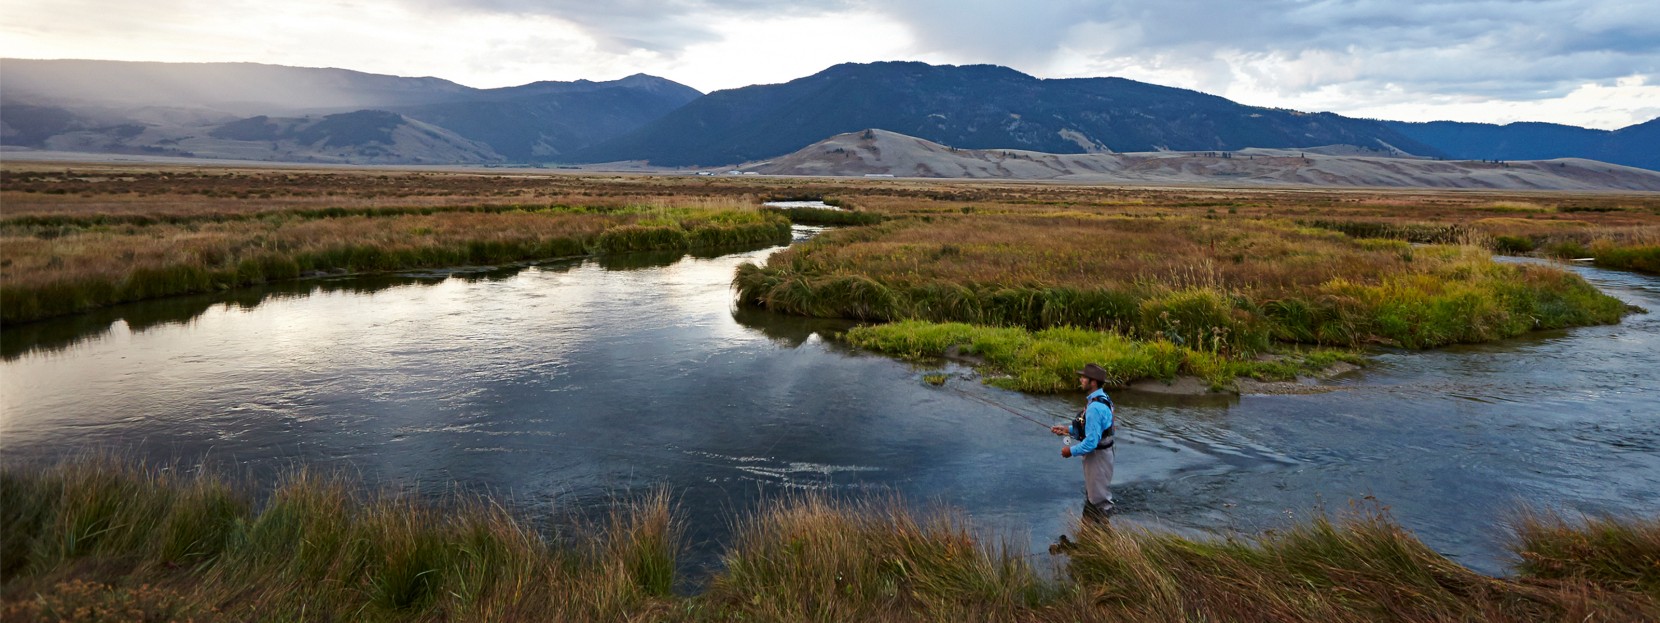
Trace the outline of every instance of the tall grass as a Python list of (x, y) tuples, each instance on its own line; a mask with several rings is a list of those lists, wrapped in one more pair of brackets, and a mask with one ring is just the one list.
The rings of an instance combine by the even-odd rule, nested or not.
[(715, 577), (704, 597), (714, 618), (726, 620), (804, 621), (895, 620), (1014, 620), (1051, 597), (1055, 590), (1043, 584), (1027, 560), (1009, 546), (984, 545), (960, 517), (946, 512), (919, 516), (896, 502), (832, 502), (818, 496), (777, 501), (738, 526), (738, 537), (724, 558), (725, 569)]
[(950, 510), (915, 512), (898, 500), (837, 502), (816, 495), (776, 500), (736, 523), (734, 538), (699, 595), (674, 592), (682, 522), (664, 492), (616, 504), (607, 518), (550, 536), (488, 498), (450, 498), (436, 504), (397, 493), (362, 493), (341, 479), (294, 471), (262, 501), (211, 475), (186, 475), (105, 460), (0, 472), (0, 528), (5, 540), (0, 599), (5, 620), (550, 620), (775, 621), (1374, 620), (1423, 621), (1652, 620), (1660, 614), (1653, 563), (1657, 540), (1653, 519), (1573, 523), (1548, 515), (1527, 515), (1513, 546), (1524, 559), (1514, 580), (1482, 576), (1438, 555), (1380, 512), (1364, 509), (1336, 518), (1321, 515), (1253, 538), (1197, 539), (1132, 527), (1082, 526), (1059, 576), (1045, 579), (1020, 547), (987, 536)]
[(1556, 580), (1584, 581), (1608, 588), (1639, 591), (1654, 599), (1660, 599), (1660, 518), (1585, 517), (1575, 522), (1556, 515), (1523, 509), (1512, 522), (1513, 539), (1511, 548), (1520, 560), (1518, 568), (1526, 576)]
[(174, 473), (92, 461), (36, 472), (6, 471), (0, 478), (0, 495), (4, 500), (4, 579), (7, 594), (39, 592), (67, 580), (122, 581), (127, 578), (182, 587), (188, 605), (232, 619), (286, 619), (383, 620), (436, 619), (494, 620), (536, 618), (617, 620), (661, 609), (670, 595), (679, 532), (664, 492), (619, 505), (604, 524), (572, 534), (567, 540), (549, 540), (494, 502), (480, 498), (452, 498), (444, 509), (398, 493), (360, 494), (343, 480), (302, 471), (291, 474), (260, 504), (212, 476), (178, 477)]
[(1321, 514), (1305, 522), (1249, 540), (1197, 541), (1135, 529), (1086, 530), (1071, 557), (1070, 572), (1092, 601), (1128, 615), (1125, 620), (1444, 621), (1643, 620), (1660, 612), (1653, 598), (1588, 582), (1505, 581), (1477, 574), (1435, 553), (1380, 512), (1363, 509), (1336, 519)]

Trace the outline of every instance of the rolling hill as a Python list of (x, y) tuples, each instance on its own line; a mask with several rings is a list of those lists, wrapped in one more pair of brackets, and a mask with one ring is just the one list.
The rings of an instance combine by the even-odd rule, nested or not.
[(1238, 186), (1272, 186), (1407, 187), (1496, 189), (1660, 191), (1660, 172), (1581, 159), (1562, 159), (1502, 163), (1440, 160), (1392, 155), (1382, 151), (1343, 146), (1296, 149), (1247, 149), (1235, 151), (1056, 154), (1019, 150), (969, 150), (945, 146), (918, 138), (875, 129), (835, 136), (788, 155), (743, 168), (747, 171), (778, 175), (833, 176), (883, 176), (941, 178), (1045, 180), (1087, 183), (1204, 184)]

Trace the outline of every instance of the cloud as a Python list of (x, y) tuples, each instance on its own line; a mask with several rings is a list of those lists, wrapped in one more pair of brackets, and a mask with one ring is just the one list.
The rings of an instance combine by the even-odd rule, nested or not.
[[(1413, 102), (1469, 110), (1470, 102), (1563, 102), (1593, 86), (1636, 95), (1621, 79), (1660, 86), (1660, 15), (1649, 0), (1273, 0), (1042, 0), (1020, 3), (1003, 0), (612, 0), (451, 0), (163, 0), (138, 4), (109, 0), (10, 0), (0, 30), (0, 54), (140, 60), (234, 60), (346, 67), (374, 72), (440, 76), (475, 86), (498, 86), (547, 79), (610, 79), (637, 72), (654, 73), (707, 90), (801, 77), (838, 62), (884, 60), (1002, 64), (1042, 77), (1119, 76), (1210, 92), (1247, 103), (1343, 112), (1410, 109)], [(1610, 124), (1617, 114), (1580, 96), (1571, 100), (1596, 109), (1597, 123)], [(1619, 104), (1634, 119), (1654, 106)], [(1504, 110), (1566, 110), (1559, 107), (1510, 106)]]
[(474, 13), (522, 15), (558, 19), (577, 26), (594, 39), (603, 51), (624, 54), (640, 51), (672, 55), (695, 45), (721, 41), (723, 33), (711, 25), (733, 15), (762, 20), (807, 15), (819, 15), (846, 8), (847, 3), (837, 0), (825, 0), (782, 3), (759, 0), (405, 0), (423, 7)]

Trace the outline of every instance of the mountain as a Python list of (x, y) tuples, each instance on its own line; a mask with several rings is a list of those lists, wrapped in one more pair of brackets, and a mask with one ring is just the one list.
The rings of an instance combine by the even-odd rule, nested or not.
[(1047, 180), (1084, 183), (1207, 184), (1234, 186), (1274, 186), (1297, 185), (1364, 187), (1406, 187), (1529, 190), (1617, 190), (1660, 191), (1660, 172), (1579, 159), (1495, 163), (1471, 161), (1448, 161), (1394, 155), (1384, 151), (1345, 146), (1290, 149), (1254, 148), (1234, 151), (1056, 154), (1019, 150), (976, 150), (953, 148), (910, 136), (875, 129), (838, 135), (793, 153), (743, 169), (771, 175), (928, 177), (933, 178)]
[[(161, 63), (104, 61), (0, 59), (0, 124), (0, 143), (41, 148), (62, 133), (135, 125), (175, 139), (182, 135), (198, 136), (223, 124), (250, 117), (297, 118), (371, 110), (395, 113), (488, 146), (492, 160), (533, 161), (557, 156), (626, 133), (702, 95), (697, 90), (660, 78), (640, 74), (613, 81), (539, 82), (513, 87), (480, 90), (437, 78), (408, 78), (337, 69), (292, 67), (246, 63)], [(175, 150), (172, 144), (138, 144), (145, 136), (133, 136), (121, 143), (121, 149)], [(388, 157), (425, 161), (430, 152)], [(105, 142), (78, 140), (59, 141), (99, 148)]]
[(1647, 122), (1612, 131), (1545, 123), (1521, 122), (1504, 125), (1442, 121), (1421, 123), (1390, 121), (1382, 122), (1393, 129), (1420, 142), (1436, 148), (1452, 158), (1476, 160), (1520, 160), (1579, 157), (1660, 171), (1660, 117)]
[(639, 74), (616, 81), (562, 83), (546, 82), (486, 91), (477, 99), (407, 107), (391, 108), (412, 117), (447, 128), (465, 137), (488, 144), (509, 159), (522, 162), (545, 161), (639, 128), (645, 121), (659, 118), (700, 96), (700, 92), (668, 80)]
[[(50, 150), (271, 161), (369, 164), (490, 164), (505, 160), (487, 145), (458, 136), (452, 132), (393, 112), (368, 110), (345, 113), (296, 117), (255, 116), (218, 125), (184, 128), (149, 126), (134, 124), (102, 125), (59, 109), (43, 109), (69, 115), (58, 131), (29, 145)], [(8, 143), (21, 144), (25, 136), (6, 136)]]
[(1346, 118), (1336, 115), (1244, 106), (1216, 96), (1117, 78), (1039, 79), (999, 65), (935, 66), (912, 61), (837, 65), (819, 73), (782, 84), (754, 86), (711, 93), (631, 133), (573, 154), (576, 161), (646, 160), (657, 166), (718, 165), (758, 160), (786, 154), (831, 135), (875, 127), (961, 148), (986, 149), (1025, 149), (1056, 153), (1175, 150), (1228, 150), (1249, 147), (1299, 147), (1345, 143), (1431, 156), (1441, 153), (1375, 121)]

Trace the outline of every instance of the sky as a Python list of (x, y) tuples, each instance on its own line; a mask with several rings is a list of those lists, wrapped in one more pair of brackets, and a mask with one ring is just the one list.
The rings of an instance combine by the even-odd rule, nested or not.
[(1251, 105), (1410, 121), (1448, 120), (1499, 123), (1536, 120), (1612, 130), (1660, 116), (1660, 7), (1652, 0), (818, 0), (287, 0), (0, 0), (0, 56), (189, 62), (242, 61), (443, 78), (474, 87), (508, 86), (543, 80), (607, 80), (644, 72), (708, 91), (801, 78), (838, 63), (911, 60), (940, 64), (999, 64), (1042, 78), (1115, 76), (1206, 92)]

